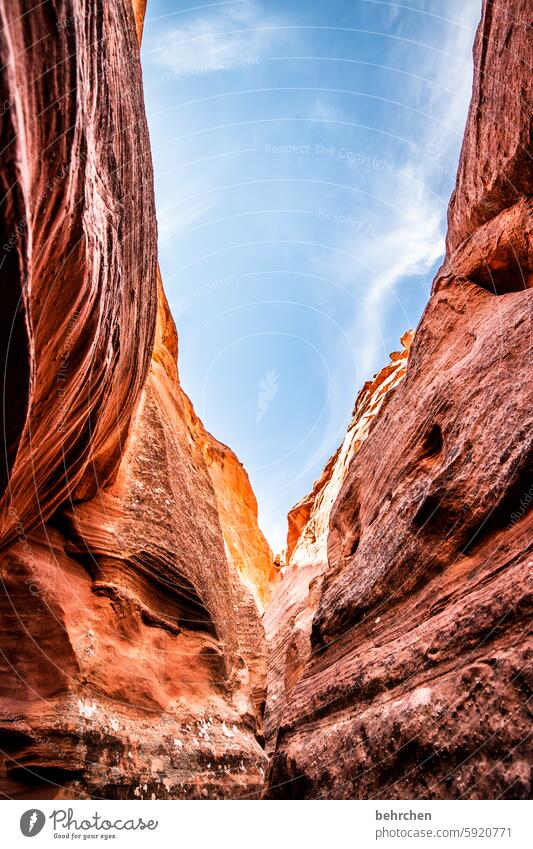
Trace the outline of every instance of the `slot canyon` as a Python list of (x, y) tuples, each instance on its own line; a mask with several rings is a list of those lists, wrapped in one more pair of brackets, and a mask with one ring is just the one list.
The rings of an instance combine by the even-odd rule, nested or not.
[(245, 470), (232, 450), (208, 433), (179, 382), (177, 334), (159, 270), (152, 166), (139, 53), (146, 4), (139, 0), (50, 0), (39, 5), (0, 1), (1, 103), (10, 104), (2, 116), (2, 300), (0, 336), (3, 384), (0, 519), (0, 792), (5, 799), (529, 799), (532, 791), (532, 436), (531, 372), (533, 272), (531, 6), (528, 0), (485, 0), (474, 46), (474, 84), (454, 190), (449, 204), (446, 253), (419, 326), (407, 330), (387, 363), (358, 393), (345, 439), (311, 490), (288, 514), (287, 551), (276, 559), (258, 526), (257, 503)]

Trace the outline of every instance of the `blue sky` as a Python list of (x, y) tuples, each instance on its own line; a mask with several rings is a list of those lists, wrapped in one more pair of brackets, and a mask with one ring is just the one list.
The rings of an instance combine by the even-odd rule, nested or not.
[(142, 53), (146, 103), (154, 158), (160, 261), (164, 283), (179, 333), (181, 381), (209, 431), (234, 449), (248, 471), (259, 503), (260, 523), (275, 551), (285, 544), (287, 510), (307, 492), (342, 439), (359, 389), (399, 346), (400, 334), (417, 324), (428, 297), (431, 281), (443, 255), (447, 204), (454, 180), (472, 81), (471, 46), (480, 11), (480, 0), (406, 0), (405, 5), (372, 0), (242, 1), (201, 3), (149, 0)]

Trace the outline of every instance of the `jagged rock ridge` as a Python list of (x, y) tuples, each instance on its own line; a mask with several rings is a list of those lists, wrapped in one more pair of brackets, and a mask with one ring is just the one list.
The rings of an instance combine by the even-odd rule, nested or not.
[[(289, 514), (286, 559), (283, 579), (265, 616), (265, 628), (268, 644), (268, 693), (265, 730), (267, 741), (267, 751), (273, 751), (279, 722), (294, 685), (297, 681), (311, 653), (311, 626), (320, 595), (320, 588), (328, 566), (327, 550), (330, 514), (354, 456), (368, 436), (390, 394), (405, 376), (408, 355), (413, 333), (408, 331), (402, 338), (402, 351), (391, 353), (391, 362), (363, 386), (357, 398), (349, 427), (342, 445), (327, 463), (319, 480), (315, 482), (312, 492), (298, 503)], [(352, 535), (347, 533), (344, 544), (347, 548), (351, 545)]]

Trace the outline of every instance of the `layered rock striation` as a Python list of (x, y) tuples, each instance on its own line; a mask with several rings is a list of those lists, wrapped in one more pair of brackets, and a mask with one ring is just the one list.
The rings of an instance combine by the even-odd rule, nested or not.
[(286, 567), (275, 587), (272, 555), (257, 525), (257, 506), (246, 473), (234, 454), (206, 431), (179, 383), (177, 335), (158, 274), (151, 162), (138, 56), (145, 1), (52, 0), (36, 6), (16, 0), (0, 4), (2, 147), (0, 345), (3, 387), (0, 511), (0, 794), (17, 798), (422, 798), (523, 798), (531, 794), (531, 600), (532, 532), (530, 368), (532, 307), (531, 30), (526, 0), (485, 1), (476, 41), (474, 90), (449, 217), (446, 255), (419, 328), (358, 396), (346, 438), (309, 494), (290, 512)]
[[(283, 581), (275, 591), (273, 602), (267, 610), (264, 621), (268, 645), (268, 695), (265, 728), (268, 752), (273, 752), (280, 720), (295, 684), (299, 678), (311, 653), (311, 630), (324, 576), (329, 568), (327, 551), (330, 514), (354, 456), (370, 433), (380, 411), (388, 401), (391, 393), (405, 376), (408, 355), (413, 333), (408, 331), (402, 338), (402, 350), (391, 354), (391, 362), (363, 386), (357, 398), (350, 423), (343, 443), (326, 465), (320, 478), (315, 482), (312, 492), (298, 503), (289, 514), (286, 559)], [(344, 545), (349, 546), (351, 537), (347, 535)]]
[(144, 3), (58, 2), (32, 7), (23, 2), (0, 4), (3, 101), (11, 104), (1, 129), (7, 168), (2, 173), (3, 315), (3, 374), (7, 375), (1, 535), (0, 791), (5, 797), (226, 798), (260, 792), (266, 759), (261, 746), (265, 680), (265, 640), (259, 613), (269, 597), (270, 551), (257, 525), (256, 503), (247, 476), (234, 454), (206, 432), (178, 383), (176, 334), (157, 271), (156, 236), (151, 164), (143, 101), (138, 46)]
[(266, 794), (271, 798), (523, 798), (531, 796), (532, 566), (531, 462), (532, 458), (531, 352), (533, 246), (531, 116), (532, 97), (530, 17), (526, 0), (485, 3), (474, 49), (475, 81), (455, 190), (450, 205), (446, 258), (434, 281), (431, 297), (412, 342), (405, 377), (386, 398), (363, 444), (345, 460), (342, 451), (323, 473), (327, 483), (340, 468), (342, 480), (332, 507), (321, 514), (327, 486), (320, 482), (289, 518), (289, 547), (294, 546), (288, 572), (268, 611), (267, 626), (272, 652), (269, 668), (268, 731), (276, 736)]

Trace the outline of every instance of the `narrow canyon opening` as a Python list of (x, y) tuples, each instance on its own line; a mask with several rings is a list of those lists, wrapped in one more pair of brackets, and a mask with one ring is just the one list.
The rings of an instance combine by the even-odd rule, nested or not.
[[(11, 799), (525, 799), (531, 797), (531, 736), (531, 431), (531, 27), (527, 0), (484, 1), (479, 25), (469, 4), (455, 3), (456, 20), (378, 4), (348, 4), (349, 27), (332, 26), (330, 3), (307, 6), (296, 26), (293, 4), (217, 4), (156, 14), (143, 23), (144, 2), (5, 3), (1, 2), (0, 65), (6, 156), (1, 223), (3, 288), (0, 338), (4, 388), (4, 485), (0, 502), (0, 793)], [(394, 16), (417, 35), (407, 51)]]

